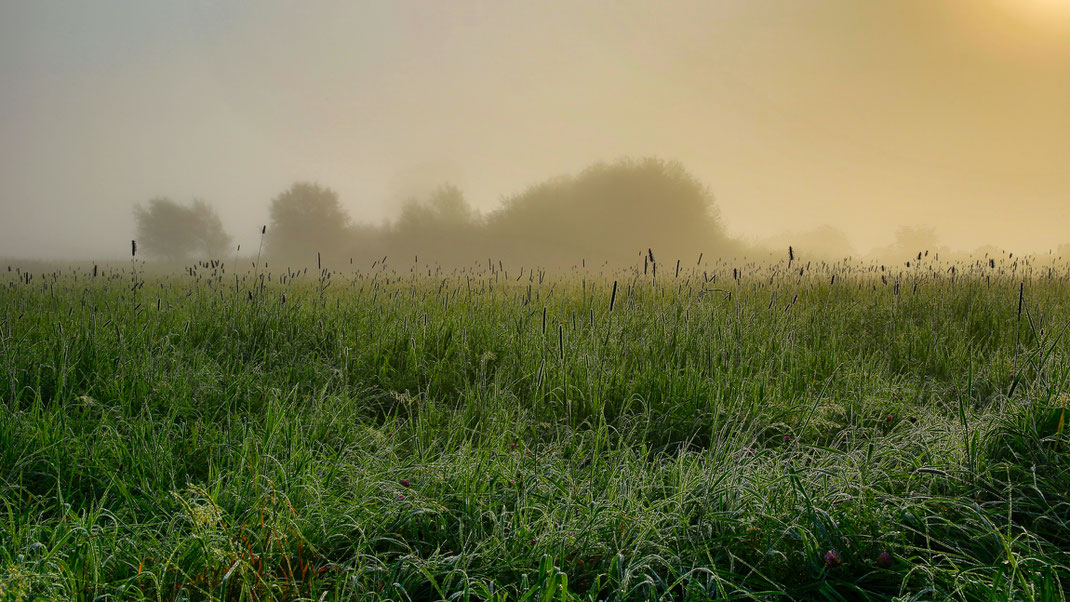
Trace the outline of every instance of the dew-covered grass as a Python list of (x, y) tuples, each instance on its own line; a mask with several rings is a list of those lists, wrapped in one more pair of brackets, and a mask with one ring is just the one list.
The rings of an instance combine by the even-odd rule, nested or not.
[(1066, 267), (1037, 259), (942, 263), (925, 259), (910, 266), (713, 264), (652, 272), (582, 268), (559, 272), (492, 264), (452, 272), (424, 266), (316, 273), (261, 269), (237, 274), (216, 264), (153, 273), (142, 265), (25, 269), (15, 263), (0, 278), (0, 599), (307, 600), (987, 599), (1060, 600), (1070, 581), (1070, 457), (1064, 416), (1070, 370), (1070, 281)]

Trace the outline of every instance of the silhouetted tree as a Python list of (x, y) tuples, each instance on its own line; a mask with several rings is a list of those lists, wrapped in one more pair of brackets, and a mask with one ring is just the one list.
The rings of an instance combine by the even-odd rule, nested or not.
[(159, 197), (150, 200), (146, 206), (136, 205), (134, 211), (137, 228), (137, 238), (145, 254), (176, 261), (185, 259), (194, 254), (204, 257), (219, 257), (225, 251), (230, 239), (214, 209), (204, 200), (195, 200), (187, 207), (167, 198)]
[(720, 222), (712, 194), (678, 163), (649, 158), (640, 160), (625, 160), (610, 164), (596, 164), (576, 176), (551, 179), (507, 200), (502, 208), (488, 216), (486, 233), (492, 249), (528, 262), (578, 263), (581, 259), (631, 262), (640, 250), (653, 248), (657, 258), (667, 261), (695, 256), (702, 251), (710, 256), (736, 253), (740, 246), (727, 237)]
[(268, 253), (273, 256), (304, 263), (315, 263), (317, 252), (340, 259), (352, 243), (349, 217), (340, 204), (338, 194), (331, 189), (307, 182), (298, 182), (271, 201), (270, 211), (270, 225), (267, 232)]

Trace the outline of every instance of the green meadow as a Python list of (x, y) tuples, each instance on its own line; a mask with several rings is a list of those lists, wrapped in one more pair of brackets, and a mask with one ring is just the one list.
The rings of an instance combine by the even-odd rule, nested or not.
[(1070, 581), (1070, 435), (1066, 421), (1070, 361), (1070, 271), (1047, 257), (945, 262), (924, 258), (909, 265), (689, 262), (614, 270), (585, 266), (559, 272), (487, 262), (452, 271), (418, 264), (318, 272), (272, 267), (239, 272), (214, 263), (156, 272), (142, 264), (26, 268), (13, 262), (0, 281), (0, 600), (703, 600), (708, 599), (1063, 600)]

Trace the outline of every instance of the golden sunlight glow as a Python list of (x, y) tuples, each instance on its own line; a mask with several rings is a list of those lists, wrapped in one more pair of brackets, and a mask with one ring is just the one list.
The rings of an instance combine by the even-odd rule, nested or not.
[(1065, 29), (1070, 26), (1070, 0), (998, 0), (998, 5), (1009, 17), (1027, 21), (1032, 25), (1044, 28)]
[(1070, 0), (970, 0), (943, 5), (954, 14), (955, 19), (973, 42), (993, 53), (1031, 62), (1041, 61), (1050, 63), (1066, 60), (1070, 36)]

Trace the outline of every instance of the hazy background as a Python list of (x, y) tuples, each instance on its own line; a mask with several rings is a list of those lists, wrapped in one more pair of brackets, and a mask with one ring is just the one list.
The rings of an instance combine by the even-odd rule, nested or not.
[(748, 0), (685, 2), (461, 2), (4, 2), (0, 8), (0, 256), (109, 258), (126, 256), (134, 228), (133, 205), (163, 194), (182, 202), (201, 197), (213, 205), (238, 244), (255, 246), (271, 200), (299, 179), (332, 187), (354, 220), (375, 223), (398, 217), (402, 201), (452, 181), (478, 210), (490, 211), (504, 199), (554, 175), (578, 173), (593, 162), (650, 155), (678, 162), (712, 191), (727, 232), (753, 242), (831, 225), (859, 253), (889, 245), (900, 226), (930, 228), (950, 248), (969, 250), (988, 243), (1022, 252), (1045, 251), (1070, 239), (1070, 0)]

